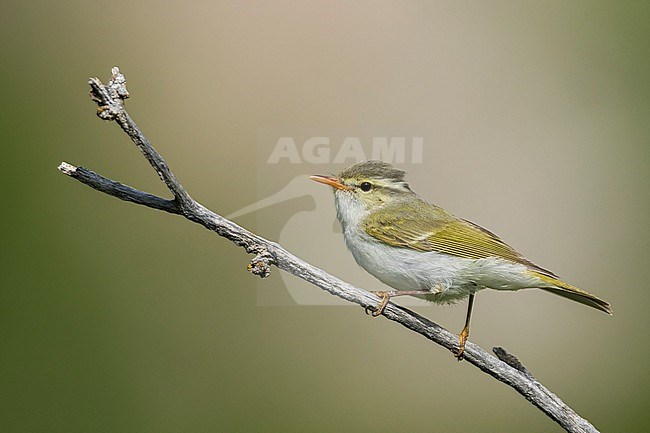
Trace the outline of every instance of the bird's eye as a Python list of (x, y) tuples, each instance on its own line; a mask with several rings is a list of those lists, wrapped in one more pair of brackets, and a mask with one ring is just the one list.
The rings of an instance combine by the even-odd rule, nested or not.
[(371, 191), (372, 187), (371, 183), (367, 182), (362, 182), (360, 185), (360, 189), (365, 192)]

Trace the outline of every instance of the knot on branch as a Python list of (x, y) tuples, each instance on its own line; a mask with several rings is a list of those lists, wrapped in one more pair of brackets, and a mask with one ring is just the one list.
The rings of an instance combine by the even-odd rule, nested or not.
[(92, 78), (88, 81), (91, 88), (90, 97), (98, 104), (97, 115), (104, 120), (114, 120), (120, 114), (125, 113), (124, 104), (124, 100), (130, 96), (126, 86), (126, 80), (124, 75), (120, 72), (118, 67), (113, 67), (111, 71), (113, 75), (106, 86), (97, 78)]
[(265, 278), (269, 276), (271, 272), (271, 265), (275, 265), (275, 260), (271, 254), (265, 250), (258, 253), (250, 262), (247, 267), (248, 271), (263, 278)]
[(499, 359), (520, 372), (530, 379), (536, 380), (534, 376), (530, 372), (519, 360), (515, 355), (511, 354), (501, 347), (493, 347), (493, 351)]

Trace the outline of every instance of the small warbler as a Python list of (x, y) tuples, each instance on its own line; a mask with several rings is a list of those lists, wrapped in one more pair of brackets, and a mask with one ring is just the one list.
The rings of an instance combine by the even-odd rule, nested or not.
[(353, 165), (334, 176), (313, 175), (309, 179), (331, 186), (334, 192), (337, 217), (341, 224), (345, 241), (357, 263), (368, 272), (395, 290), (373, 292), (382, 298), (372, 315), (381, 315), (390, 298), (407, 294), (438, 303), (451, 303), (469, 297), (465, 326), (459, 336), (459, 348), (455, 355), (458, 359), (462, 358), (469, 331), (470, 320), (475, 294), (483, 288), (512, 291), (528, 288), (538, 288), (612, 314), (610, 304), (589, 293), (560, 280), (557, 275), (529, 261), (491, 232), (471, 222), (454, 216), (440, 207), (426, 202), (413, 192), (404, 180), (405, 172), (381, 161), (370, 160)]

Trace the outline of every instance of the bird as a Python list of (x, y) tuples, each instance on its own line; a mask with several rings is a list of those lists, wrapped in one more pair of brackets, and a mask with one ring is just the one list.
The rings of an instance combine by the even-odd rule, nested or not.
[(345, 243), (358, 265), (392, 289), (388, 291), (372, 291), (382, 299), (371, 314), (376, 317), (382, 314), (390, 298), (409, 295), (437, 303), (450, 304), (469, 298), (464, 327), (459, 335), (459, 348), (454, 354), (458, 360), (462, 360), (469, 333), (471, 316), (476, 293), (484, 289), (507, 291), (537, 288), (611, 314), (612, 309), (609, 303), (564, 281), (554, 273), (533, 263), (490, 231), (472, 222), (455, 216), (440, 207), (425, 201), (413, 191), (405, 180), (406, 172), (384, 161), (368, 160), (353, 164), (335, 176), (313, 174), (309, 179), (332, 187), (337, 217), (341, 225)]

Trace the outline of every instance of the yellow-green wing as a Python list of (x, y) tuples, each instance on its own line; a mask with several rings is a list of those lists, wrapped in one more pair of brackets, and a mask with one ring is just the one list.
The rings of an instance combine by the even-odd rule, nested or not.
[(563, 281), (551, 272), (536, 265), (526, 259), (494, 234), (471, 222), (457, 218), (440, 208), (419, 200), (414, 202), (398, 203), (368, 216), (365, 221), (365, 231), (371, 236), (390, 245), (424, 251), (434, 251), (463, 258), (478, 259), (493, 257), (501, 258), (525, 265), (531, 273), (552, 286), (540, 288), (555, 294), (581, 303), (611, 314), (612, 310), (610, 304), (593, 295)]
[(538, 266), (527, 260), (494, 234), (471, 222), (457, 218), (440, 208), (420, 200), (408, 202), (399, 202), (378, 212), (371, 213), (365, 220), (365, 230), (370, 236), (394, 246), (408, 248), (421, 251), (434, 251), (462, 258), (479, 259), (491, 257), (496, 257), (523, 264), (532, 269), (545, 275), (556, 277), (553, 273)]

